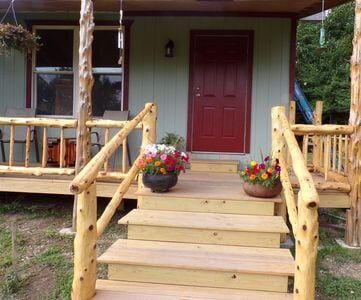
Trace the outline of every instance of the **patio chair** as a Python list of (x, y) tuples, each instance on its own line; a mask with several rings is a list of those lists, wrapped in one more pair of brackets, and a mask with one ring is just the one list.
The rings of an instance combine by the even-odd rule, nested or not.
[[(7, 108), (6, 110), (5, 117), (26, 117), (30, 118), (35, 117), (35, 109), (21, 108)], [(6, 162), (5, 149), (4, 144), (10, 143), (10, 126), (4, 126), (0, 131), (0, 145), (2, 156), (3, 162)], [(14, 135), (14, 143), (21, 144), (26, 144), (26, 134), (27, 130), (25, 126), (15, 126)], [(31, 127), (31, 142), (34, 143), (35, 148), (36, 160), (38, 162), (40, 161), (39, 154), (39, 149), (36, 131), (34, 127)]]
[[(109, 111), (105, 111), (102, 118), (106, 120), (127, 121), (129, 117), (129, 111), (113, 111), (107, 110)], [(96, 142), (91, 144), (93, 145), (92, 146), (98, 147), (99, 151), (104, 146), (105, 142), (105, 137), (103, 133), (103, 131), (101, 135), (99, 132), (92, 132), (96, 137)], [(110, 139), (116, 134), (119, 132), (119, 128), (114, 128), (109, 130), (109, 137)], [(127, 153), (129, 166), (133, 165), (132, 164), (131, 156), (129, 147), (129, 143), (128, 142), (126, 146), (127, 148)], [(114, 156), (114, 160), (113, 165), (115, 164), (115, 154)]]

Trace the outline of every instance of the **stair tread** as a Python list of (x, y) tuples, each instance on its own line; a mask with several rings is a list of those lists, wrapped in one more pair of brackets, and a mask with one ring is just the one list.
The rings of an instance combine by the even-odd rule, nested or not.
[(212, 230), (239, 231), (277, 233), (288, 233), (289, 230), (282, 217), (278, 216), (265, 216), (243, 215), (222, 214), (214, 213), (186, 212), (170, 211), (134, 209), (119, 221), (120, 224), (128, 224), (167, 227), (207, 229)]
[(239, 163), (239, 161), (237, 160), (222, 160), (200, 159), (192, 159), (190, 164), (195, 163), (213, 164), (226, 165), (238, 165)]
[(225, 179), (220, 185), (218, 177), (218, 181), (207, 179), (204, 177), (197, 177), (194, 171), (190, 175), (184, 178), (180, 177), (179, 183), (168, 192), (166, 193), (153, 193), (149, 188), (142, 188), (135, 194), (138, 196), (150, 196), (155, 197), (176, 198), (195, 199), (235, 201), (246, 201), (269, 202), (281, 203), (282, 201), (281, 197), (279, 196), (272, 198), (258, 198), (247, 195), (242, 189), (238, 178), (238, 183), (233, 180)]
[(192, 299), (213, 300), (266, 300), (292, 300), (292, 294), (285, 293), (269, 292), (243, 290), (220, 288), (213, 288), (197, 287), (176, 285), (149, 283), (145, 283), (109, 280), (97, 280), (96, 287), (96, 294), (93, 300), (110, 300), (114, 299), (133, 300), (188, 300)]
[(288, 249), (246, 247), (215, 245), (168, 242), (129, 240), (119, 239), (102, 255), (98, 258), (98, 262), (112, 264), (129, 264), (145, 266), (177, 268), (196, 270), (200, 269), (205, 270), (248, 273), (252, 273), (293, 276), (294, 270), (294, 259)]

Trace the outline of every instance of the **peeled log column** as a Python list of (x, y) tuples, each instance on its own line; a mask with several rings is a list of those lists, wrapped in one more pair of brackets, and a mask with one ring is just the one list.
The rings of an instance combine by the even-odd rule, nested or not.
[(355, 11), (354, 37), (353, 44), (353, 54), (351, 58), (351, 99), (349, 125), (353, 125), (355, 129), (351, 136), (349, 147), (349, 166), (348, 173), (351, 190), (350, 196), (351, 200), (351, 207), (347, 214), (346, 236), (345, 240), (348, 245), (355, 246), (361, 246), (361, 0), (356, 0)]
[(96, 224), (97, 220), (97, 207), (96, 184), (92, 183), (87, 190), (78, 195), (78, 203), (77, 208), (78, 212), (77, 229), (77, 233), (74, 242), (74, 275), (72, 289), (72, 300), (84, 300), (91, 299), (95, 294), (96, 272), (96, 258), (97, 236), (97, 228)]
[[(97, 236), (96, 217), (97, 208), (96, 185), (94, 181), (83, 193), (75, 197), (73, 223), (76, 222), (76, 235), (74, 243), (74, 275), (72, 289), (72, 299), (77, 299), (82, 300), (91, 299), (95, 294), (96, 270), (96, 246)], [(92, 67), (92, 46), (94, 25), (93, 16), (93, 2), (90, 0), (81, 0), (80, 23), (79, 63), (79, 103), (78, 118), (76, 154), (76, 172), (79, 172), (90, 159), (90, 151), (91, 147), (90, 138), (90, 132), (86, 126), (86, 121), (90, 119), (91, 113), (91, 96), (93, 84)], [(75, 221), (74, 216), (77, 216)]]
[[(90, 159), (91, 151), (91, 141), (90, 130), (86, 127), (86, 122), (91, 119), (92, 107), (92, 89), (93, 85), (92, 64), (92, 46), (94, 25), (93, 14), (93, 4), (92, 0), (81, 0), (80, 23), (79, 57), (79, 96), (78, 94), (79, 101), (77, 127), (76, 155), (75, 171), (77, 175)], [(77, 201), (77, 195), (74, 196), (73, 218), (72, 223), (73, 231), (76, 231)]]

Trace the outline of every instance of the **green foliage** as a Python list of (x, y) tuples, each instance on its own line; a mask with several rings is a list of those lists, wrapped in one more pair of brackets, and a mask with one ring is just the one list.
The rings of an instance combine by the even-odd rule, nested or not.
[(159, 143), (162, 144), (175, 147), (176, 149), (180, 151), (184, 151), (186, 147), (185, 146), (185, 139), (179, 135), (174, 133), (168, 133), (168, 131), (162, 139), (161, 139)]
[(346, 299), (353, 300), (360, 299), (361, 291), (361, 281), (352, 278), (344, 277), (337, 277), (327, 272), (326, 272), (318, 276), (317, 281), (317, 287), (318, 291), (327, 296), (331, 297), (336, 300), (342, 300)]
[(297, 53), (296, 76), (309, 101), (313, 104), (318, 100), (324, 100), (324, 121), (328, 123), (338, 123), (343, 124), (348, 122), (348, 115), (350, 99), (350, 59), (352, 52), (352, 44), (354, 20), (354, 3), (353, 2), (338, 7), (332, 10), (325, 21), (326, 37), (326, 46), (321, 49), (319, 43), (319, 38), (321, 23), (300, 22), (298, 27), (297, 44)]
[(8, 272), (10, 273), (6, 274), (3, 280), (1, 287), (1, 293), (4, 295), (9, 295), (14, 294), (20, 290), (23, 287), (24, 281), (23, 281), (13, 272)]
[(39, 38), (34, 34), (25, 29), (20, 25), (0, 24), (0, 55), (7, 54), (12, 48), (25, 53), (29, 53), (34, 50), (38, 50), (40, 46), (38, 40)]

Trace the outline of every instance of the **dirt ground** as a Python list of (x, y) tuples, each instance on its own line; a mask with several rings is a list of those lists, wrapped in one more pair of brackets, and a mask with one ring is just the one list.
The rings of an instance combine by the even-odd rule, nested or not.
[[(59, 229), (70, 227), (72, 218), (72, 197), (37, 195), (0, 194), (0, 299), (22, 299), (26, 300), (39, 299), (69, 299), (72, 279), (72, 272), (73, 236), (64, 236), (59, 234)], [(343, 231), (323, 227), (320, 232), (320, 245), (318, 265), (317, 292), (317, 299), (326, 300), (338, 300), (361, 299), (361, 250), (347, 250), (340, 247), (335, 243), (334, 239), (343, 236)], [(125, 236), (124, 228), (117, 224), (117, 220), (126, 212), (119, 211), (99, 242), (98, 252), (102, 253), (117, 239)], [(15, 272), (12, 263), (11, 226), (16, 227), (16, 239)], [(106, 266), (98, 266), (98, 277), (106, 278)], [(99, 200), (99, 213), (103, 210), (106, 204), (106, 200)], [(134, 202), (126, 204), (126, 211), (134, 207)], [(340, 211), (338, 213), (342, 216), (344, 212)], [(333, 220), (325, 220), (329, 222), (336, 222)], [(320, 218), (324, 218), (322, 212)]]

